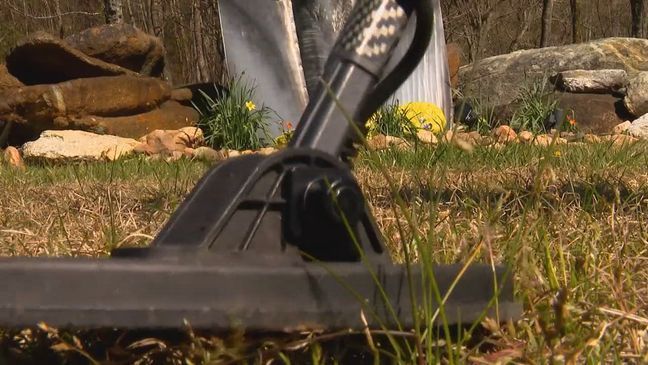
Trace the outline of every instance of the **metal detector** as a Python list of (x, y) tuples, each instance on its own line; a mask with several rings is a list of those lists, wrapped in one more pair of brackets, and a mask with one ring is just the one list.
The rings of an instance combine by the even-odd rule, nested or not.
[[(271, 156), (248, 155), (228, 160), (208, 171), (148, 248), (117, 249), (107, 259), (38, 258), (5, 258), (0, 260), (0, 327), (33, 326), (40, 322), (59, 327), (90, 328), (179, 328), (188, 323), (195, 328), (224, 329), (235, 327), (265, 331), (285, 331), (380, 328), (398, 325), (411, 329), (424, 304), (430, 309), (441, 308), (448, 324), (472, 323), (486, 316), (506, 320), (520, 316), (520, 306), (514, 301), (511, 275), (505, 267), (451, 265), (427, 269), (417, 265), (395, 265), (384, 251), (383, 240), (349, 164), (363, 135), (363, 123), (380, 107), (420, 63), (430, 41), (433, 15), (430, 2), (415, 0), (358, 0), (326, 63), (322, 78), (307, 106), (289, 147)], [(409, 21), (416, 21), (412, 44), (393, 70), (385, 74), (385, 68)], [(428, 295), (436, 287), (441, 303)]]

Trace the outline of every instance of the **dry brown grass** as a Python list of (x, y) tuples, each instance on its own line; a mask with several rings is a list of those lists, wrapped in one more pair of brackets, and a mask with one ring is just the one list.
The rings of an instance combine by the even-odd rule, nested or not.
[[(515, 276), (518, 297), (525, 305), (525, 315), (520, 321), (501, 327), (492, 321), (484, 324), (491, 332), (476, 346), (459, 346), (450, 353), (439, 353), (449, 363), (490, 363), (509, 359), (524, 363), (542, 363), (550, 359), (557, 363), (648, 362), (648, 174), (648, 145), (618, 149), (605, 145), (572, 147), (557, 154), (552, 150), (513, 145), (501, 151), (477, 149), (472, 155), (456, 149), (444, 149), (362, 155), (356, 172), (396, 259), (403, 260), (403, 244), (442, 263), (465, 261), (479, 247), (479, 261), (511, 264)], [(44, 168), (30, 167), (25, 174), (0, 168), (0, 253), (4, 255), (104, 255), (116, 245), (147, 243), (207, 167), (186, 161), (170, 164), (132, 160), (110, 165)], [(143, 348), (124, 350), (126, 359), (161, 363), (188, 358), (199, 362), (208, 358), (214, 363), (237, 363), (245, 353), (250, 361), (273, 358), (279, 362), (281, 352), (296, 363), (324, 352), (336, 357), (341, 349), (321, 340), (307, 346), (287, 339), (272, 339), (275, 350), (258, 354), (261, 342), (236, 336), (232, 343), (205, 333), (201, 336), (166, 339)], [(57, 339), (41, 340), (20, 346), (15, 337), (0, 339), (0, 359), (11, 349), (24, 353), (36, 343), (57, 344)], [(87, 348), (97, 333), (81, 337)], [(383, 173), (386, 169), (395, 188), (390, 188)], [(92, 355), (103, 359), (106, 353), (94, 351)]]

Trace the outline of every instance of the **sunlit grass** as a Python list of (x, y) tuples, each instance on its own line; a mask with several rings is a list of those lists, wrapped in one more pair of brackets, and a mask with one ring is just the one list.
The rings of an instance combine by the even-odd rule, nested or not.
[[(413, 259), (439, 263), (465, 262), (475, 255), (478, 262), (510, 265), (515, 276), (517, 298), (524, 304), (525, 314), (519, 322), (501, 325), (492, 321), (485, 322), (488, 334), (458, 341), (459, 346), (436, 345), (426, 338), (427, 361), (434, 362), (440, 358), (453, 363), (491, 363), (508, 359), (526, 363), (543, 363), (551, 359), (559, 363), (648, 362), (648, 284), (648, 144), (614, 148), (609, 144), (557, 146), (551, 149), (516, 144), (500, 149), (478, 147), (472, 154), (450, 146), (403, 151), (361, 152), (355, 170), (395, 260), (403, 262), (406, 246)], [(171, 163), (135, 159), (114, 163), (51, 167), (29, 166), (25, 173), (0, 167), (0, 254), (7, 255), (105, 256), (115, 245), (148, 243), (209, 165), (185, 160)], [(373, 354), (365, 335), (349, 337), (342, 333), (289, 337), (257, 337), (237, 333), (227, 335), (190, 332), (180, 337), (162, 337), (143, 346), (126, 348), (141, 337), (128, 337), (118, 342), (116, 334), (95, 333), (78, 335), (89, 353), (99, 359), (106, 359), (105, 346), (120, 348), (122, 358), (145, 363), (178, 361), (189, 358), (198, 363), (207, 359), (214, 363), (262, 362), (289, 363), (369, 363)], [(51, 359), (77, 359), (70, 350), (55, 355), (47, 348), (57, 341), (36, 332), (15, 337), (7, 334), (0, 342), (0, 359), (15, 359), (16, 353), (43, 357), (46, 352)], [(389, 187), (383, 173), (386, 169), (396, 188)], [(402, 354), (400, 364), (419, 360)], [(405, 210), (394, 209), (394, 201), (403, 201)], [(380, 334), (375, 334), (375, 342), (386, 345)]]

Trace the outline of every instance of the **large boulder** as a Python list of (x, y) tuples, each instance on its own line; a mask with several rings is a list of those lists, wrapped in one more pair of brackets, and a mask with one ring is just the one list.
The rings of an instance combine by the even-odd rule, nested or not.
[(583, 70), (616, 69), (625, 70), (631, 77), (640, 71), (648, 71), (648, 39), (622, 38), (608, 38), (591, 42), (564, 46), (519, 51), (508, 54), (487, 58), (470, 65), (462, 67), (460, 71), (460, 83), (464, 96), (475, 97), (492, 106), (508, 105), (517, 98), (524, 87), (531, 83), (554, 76), (559, 72), (579, 69)]
[(80, 78), (88, 78), (106, 76), (129, 75), (138, 75), (137, 73), (117, 65), (105, 62), (87, 55), (72, 47), (62, 40), (44, 32), (37, 32), (22, 40), (10, 53), (6, 58), (6, 67), (12, 75), (26, 85), (53, 84)]
[(605, 134), (613, 133), (615, 127), (630, 118), (623, 106), (623, 100), (614, 96), (606, 94), (588, 94), (566, 93), (557, 93), (558, 102), (558, 106), (565, 114), (573, 117), (576, 121), (578, 129), (584, 133)]
[(18, 87), (25, 86), (21, 82), (12, 75), (9, 72), (4, 64), (0, 64), (0, 90), (16, 88)]
[(637, 76), (632, 79), (627, 87), (626, 94), (624, 101), (625, 106), (630, 113), (637, 117), (648, 114), (648, 72), (640, 72)]
[(94, 116), (72, 117), (66, 120), (64, 125), (57, 125), (58, 128), (77, 129), (89, 131), (101, 134), (107, 134), (131, 138), (139, 138), (155, 130), (175, 130), (195, 125), (199, 118), (198, 112), (193, 108), (184, 106), (175, 101), (167, 101), (159, 107), (148, 112), (134, 115), (115, 117), (104, 117)]
[(59, 131), (47, 131), (43, 132), (38, 140), (27, 143), (22, 147), (23, 155), (26, 160), (34, 160), (56, 162), (85, 161), (94, 161), (107, 159), (112, 160), (132, 153), (139, 142), (133, 139), (124, 138), (107, 135), (98, 135), (91, 133), (81, 131), (67, 130)]
[(142, 31), (133, 25), (123, 23), (119, 24), (104, 25), (91, 28), (66, 38), (65, 41), (71, 46), (90, 56), (94, 57), (109, 63), (117, 65), (144, 75), (157, 77), (162, 75), (165, 62), (165, 50), (161, 40)]
[(0, 119), (11, 121), (21, 124), (28, 124), (43, 130), (50, 129), (59, 124), (64, 124), (65, 120), (74, 117), (87, 115), (106, 116), (120, 116), (141, 113), (152, 109), (170, 98), (171, 88), (168, 84), (158, 79), (129, 76), (117, 76), (113, 77), (102, 77), (73, 80), (51, 85), (41, 85), (27, 86), (9, 90), (0, 91)]

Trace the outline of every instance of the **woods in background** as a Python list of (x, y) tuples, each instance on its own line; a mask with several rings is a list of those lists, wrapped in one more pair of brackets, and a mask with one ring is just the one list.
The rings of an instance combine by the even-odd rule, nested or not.
[[(135, 25), (147, 32), (162, 38), (168, 54), (165, 75), (176, 84), (212, 81), (220, 83), (226, 76), (216, 0), (0, 0), (0, 61), (17, 41), (27, 34), (41, 29), (57, 36), (66, 36), (95, 25), (124, 21)], [(645, 0), (441, 0), (445, 21), (447, 41), (460, 44), (467, 61), (523, 49), (565, 44), (615, 36), (645, 37), (648, 33), (648, 25), (645, 19)]]
[(189, 83), (212, 81), (219, 82), (225, 78), (224, 61), (216, 1), (208, 0), (0, 0), (0, 62), (11, 48), (22, 37), (39, 29), (58, 36), (64, 37), (90, 27), (106, 23), (122, 21), (133, 24), (148, 33), (156, 35), (162, 39), (167, 51), (167, 67), (165, 74), (168, 79), (179, 85)]

